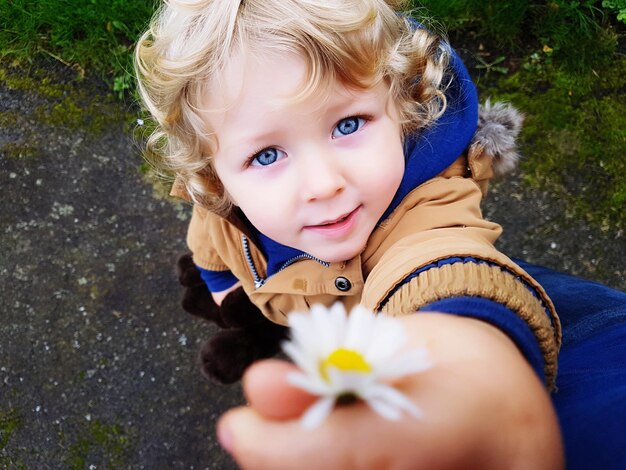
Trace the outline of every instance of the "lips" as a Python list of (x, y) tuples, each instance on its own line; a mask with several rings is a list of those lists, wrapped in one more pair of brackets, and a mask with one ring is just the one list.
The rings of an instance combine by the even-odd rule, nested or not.
[(351, 211), (333, 220), (328, 220), (316, 225), (317, 226), (325, 226), (343, 222), (345, 220), (355, 211)]
[(329, 219), (319, 224), (315, 225), (305, 226), (304, 229), (326, 237), (335, 238), (347, 236), (351, 233), (355, 226), (357, 218), (361, 208), (359, 205), (357, 208), (350, 212), (342, 215), (334, 219)]

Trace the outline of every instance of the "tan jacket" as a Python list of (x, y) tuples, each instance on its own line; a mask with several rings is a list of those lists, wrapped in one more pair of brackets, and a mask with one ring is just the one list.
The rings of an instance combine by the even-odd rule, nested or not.
[[(197, 265), (208, 270), (230, 270), (241, 282), (248, 296), (271, 321), (286, 325), (288, 312), (305, 310), (314, 303), (321, 303), (328, 306), (340, 299), (348, 308), (359, 303), (375, 311), (382, 311), (392, 315), (406, 315), (434, 301), (455, 296), (478, 296), (497, 301), (519, 314), (528, 324), (536, 336), (544, 356), (544, 370), (548, 385), (553, 386), (556, 373), (556, 360), (560, 342), (560, 325), (552, 303), (541, 286), (511, 260), (493, 247), (502, 227), (481, 217), (480, 202), (491, 174), (491, 165), (484, 162), (476, 152), (470, 152), (469, 162), (463, 157), (440, 175), (415, 188), (386, 220), (373, 231), (365, 249), (359, 256), (344, 262), (322, 266), (318, 261), (306, 259), (299, 261), (266, 279), (266, 261), (258, 247), (254, 244), (246, 227), (234, 216), (226, 219), (195, 205), (189, 228), (187, 241)], [(406, 283), (401, 282), (411, 273), (434, 262), (453, 257), (474, 257), (487, 263), (456, 263), (428, 269)], [(534, 290), (536, 297), (527, 287)]]

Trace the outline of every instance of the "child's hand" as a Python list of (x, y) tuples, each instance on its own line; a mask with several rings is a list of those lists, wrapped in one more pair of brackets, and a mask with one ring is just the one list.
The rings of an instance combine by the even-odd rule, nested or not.
[(316, 399), (286, 383), (286, 375), (294, 366), (282, 361), (265, 361), (251, 367), (244, 377), (244, 390), (251, 406), (231, 410), (222, 417), (218, 425), (219, 440), (244, 469), (375, 469), (394, 468), (427, 469), (558, 469), (563, 467), (562, 445), (557, 421), (547, 393), (534, 373), (511, 341), (497, 329), (480, 321), (451, 315), (419, 313), (403, 319), (412, 346), (428, 348), (433, 368), (412, 376), (398, 384), (398, 388), (417, 403), (425, 415), (420, 421), (408, 416), (397, 422), (385, 420), (362, 403), (336, 408), (320, 427), (312, 431), (303, 429), (297, 418)]

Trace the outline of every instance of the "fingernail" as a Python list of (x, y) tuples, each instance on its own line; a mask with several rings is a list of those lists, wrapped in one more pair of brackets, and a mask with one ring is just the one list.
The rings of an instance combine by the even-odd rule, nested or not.
[(218, 426), (217, 431), (217, 439), (220, 444), (227, 452), (232, 453), (233, 436), (230, 430), (227, 426), (222, 424), (223, 425)]

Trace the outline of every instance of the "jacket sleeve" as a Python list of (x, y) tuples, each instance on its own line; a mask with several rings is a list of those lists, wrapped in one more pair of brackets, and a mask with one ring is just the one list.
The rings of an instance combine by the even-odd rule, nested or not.
[(211, 271), (228, 271), (229, 267), (222, 259), (218, 251), (214, 238), (216, 231), (212, 219), (212, 214), (198, 205), (194, 205), (191, 220), (188, 227), (187, 236), (187, 244), (193, 255), (193, 261), (200, 269)]
[(394, 315), (408, 314), (445, 299), (462, 298), (480, 298), (496, 303), (523, 320), (535, 337), (543, 357), (543, 369), (548, 386), (553, 387), (557, 367), (556, 360), (561, 338), (560, 324), (552, 303), (542, 287), (527, 273), (493, 246), (501, 231), (498, 225), (483, 219), (480, 211), (481, 185), (471, 178), (460, 176), (441, 176), (432, 179), (417, 188), (408, 196), (404, 214), (390, 233), (398, 234), (383, 241), (388, 247), (379, 259), (368, 260), (370, 272), (363, 293), (362, 303), (367, 307)]

